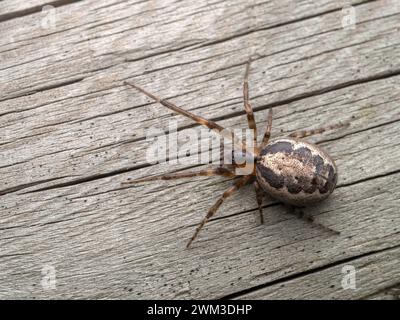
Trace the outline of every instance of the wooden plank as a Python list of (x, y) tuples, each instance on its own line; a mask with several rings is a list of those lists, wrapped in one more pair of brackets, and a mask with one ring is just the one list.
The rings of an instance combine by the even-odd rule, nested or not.
[[(100, 174), (138, 168), (146, 164), (146, 150), (151, 146), (151, 142), (141, 139), (135, 139), (136, 128), (142, 131), (149, 126), (155, 127), (158, 119), (159, 127), (167, 129), (169, 118), (153, 118), (150, 125), (130, 120), (141, 116), (133, 112), (114, 113), (109, 116), (81, 122), (74, 121), (53, 125), (37, 124), (42, 114), (33, 111), (24, 116), (10, 114), (4, 117), (11, 119), (18, 118), (3, 135), (10, 138), (3, 146), (0, 172), (5, 179), (1, 181), (1, 193), (7, 193), (19, 187), (24, 188), (33, 182), (35, 188), (82, 179), (90, 179)], [(275, 117), (273, 131), (273, 136), (278, 137), (306, 127), (316, 127), (331, 123), (332, 119), (351, 120), (353, 124), (341, 134), (348, 134), (399, 119), (398, 99), (400, 95), (391, 88), (399, 84), (399, 76), (374, 82), (372, 86), (367, 84), (351, 87), (330, 93), (330, 94), (292, 103), (284, 108), (275, 108)], [(246, 128), (245, 116), (237, 116), (220, 122), (223, 126), (231, 128)], [(374, 161), (371, 167), (363, 168), (368, 171), (364, 174), (358, 171), (353, 177), (366, 176), (374, 172), (387, 171), (385, 167)], [(348, 156), (342, 163), (339, 155), (330, 147), (340, 166), (345, 166), (344, 170), (355, 171), (352, 158)], [(146, 170), (138, 171), (132, 177), (146, 173), (157, 173), (174, 169), (178, 166), (161, 167), (151, 167)], [(256, 115), (260, 128), (264, 128), (266, 111), (259, 111)], [(343, 105), (348, 106), (351, 101), (361, 101), (348, 107), (343, 115)], [(56, 109), (53, 116), (61, 118), (60, 109)], [(238, 110), (242, 108), (241, 101), (234, 104)], [(180, 132), (180, 139), (183, 139), (187, 129)], [(75, 110), (79, 115), (80, 106), (75, 104)], [(394, 170), (396, 161), (388, 164)], [(44, 183), (49, 177), (58, 179)], [(98, 102), (95, 98), (92, 102), (94, 108)], [(51, 113), (47, 113), (49, 120), (53, 122)], [(359, 149), (364, 144), (358, 144), (355, 148)], [(197, 157), (193, 156), (189, 159), (195, 161)], [(25, 147), (27, 143), (32, 147), (28, 149)], [(310, 119), (315, 119), (313, 123), (309, 123)], [(343, 177), (351, 181), (352, 177)], [(69, 114), (74, 114), (71, 107)], [(382, 102), (386, 102), (382, 110)], [(20, 123), (28, 124), (21, 127)], [(31, 128), (31, 134), (27, 128)]]
[[(0, 298), (249, 298), (253, 294), (263, 298), (294, 298), (294, 292), (307, 297), (370, 299), (396, 297), (399, 231), (398, 211), (400, 195), (398, 158), (400, 153), (398, 139), (400, 112), (398, 106), (399, 67), (398, 14), (400, 10), (395, 1), (354, 1), (358, 23), (355, 30), (342, 28), (341, 3), (298, 1), (291, 11), (290, 1), (252, 2), (233, 1), (229, 3), (113, 1), (74, 2), (57, 8), (57, 22), (52, 30), (38, 27), (39, 12), (0, 22), (0, 28), (7, 36), (0, 38), (0, 176), (0, 247)], [(341, 236), (332, 236), (313, 228), (285, 213), (285, 209), (269, 198), (265, 202), (265, 225), (259, 227), (253, 189), (246, 188), (224, 204), (217, 216), (207, 226), (190, 250), (183, 249), (195, 227), (217, 196), (231, 184), (226, 178), (186, 180), (122, 188), (120, 183), (128, 178), (187, 168), (195, 164), (147, 164), (145, 156), (150, 143), (145, 139), (149, 127), (167, 128), (170, 121), (177, 120), (180, 142), (192, 126), (191, 122), (176, 116), (121, 84), (124, 79), (130, 79), (163, 96), (170, 97), (180, 105), (230, 128), (246, 128), (242, 97), (243, 65), (247, 58), (257, 53), (261, 56), (252, 65), (250, 88), (258, 126), (264, 130), (267, 108), (274, 107), (273, 137), (279, 137), (296, 130), (350, 120), (350, 128), (311, 138), (332, 154), (340, 169), (339, 187), (328, 201), (309, 210), (322, 223), (340, 231)], [(371, 279), (377, 266), (387, 272), (358, 291), (330, 290), (341, 265), (353, 263), (360, 268), (361, 280)], [(56, 288), (48, 288), (45, 274), (49, 269), (55, 272)]]
[[(238, 1), (227, 7), (222, 1), (217, 7), (210, 6), (209, 10), (213, 11), (212, 15), (203, 13), (198, 7), (190, 8), (190, 12), (200, 11), (198, 23), (192, 24), (193, 16), (187, 14), (189, 9), (180, 3), (172, 3), (161, 7), (149, 8), (145, 1), (132, 5), (126, 2), (120, 4), (109, 14), (109, 6), (104, 7), (97, 1), (98, 11), (92, 1), (77, 3), (61, 8), (58, 12), (55, 27), (50, 29), (42, 28), (36, 15), (30, 15), (26, 24), (22, 25), (12, 20), (3, 27), (15, 40), (15, 44), (9, 44), (9, 38), (0, 39), (0, 48), (5, 44), (5, 51), (0, 52), (3, 67), (0, 74), (7, 81), (1, 86), (2, 98), (6, 99), (67, 84), (101, 72), (101, 78), (111, 80), (124, 79), (143, 73), (136, 70), (143, 70), (147, 72), (168, 66), (174, 66), (179, 70), (179, 65), (190, 61), (207, 62), (207, 70), (201, 63), (202, 73), (210, 79), (210, 72), (232, 65), (242, 64), (250, 56), (256, 54), (271, 56), (282, 51), (287, 53), (271, 65), (271, 58), (265, 60), (263, 71), (287, 61), (288, 56), (298, 55), (298, 51), (318, 54), (322, 47), (315, 42), (331, 29), (339, 31), (338, 35), (326, 43), (325, 49), (347, 47), (351, 40), (357, 43), (361, 34), (368, 39), (360, 39), (361, 43), (369, 39), (390, 37), (390, 29), (377, 23), (376, 29), (362, 22), (392, 14), (395, 8), (389, 0), (386, 5), (367, 3), (359, 6), (360, 29), (368, 28), (368, 32), (343, 30), (341, 26), (342, 14), (340, 8), (330, 14), (309, 19), (296, 18), (283, 19), (282, 5), (293, 2), (273, 2), (275, 7), (269, 7), (268, 3), (256, 8), (253, 12), (246, 9), (248, 5), (244, 2)], [(311, 10), (310, 1), (304, 1), (304, 6), (294, 6), (295, 10), (308, 11), (318, 15), (318, 10)], [(186, 79), (197, 75), (192, 72), (189, 74), (178, 74), (181, 80), (189, 80), (187, 85), (202, 78)], [(267, 25), (254, 27), (251, 23), (266, 19), (268, 15), (274, 16)], [(164, 74), (158, 72), (158, 79), (165, 81), (168, 74), (171, 80), (175, 77), (170, 71)], [(276, 28), (272, 27), (282, 21), (299, 20), (297, 24), (291, 23)], [(363, 59), (361, 55), (358, 67), (351, 68), (347, 71), (356, 74), (357, 68), (362, 70)], [(21, 67), (35, 60), (35, 68), (29, 69)], [(347, 60), (348, 52), (339, 50), (340, 57)], [(168, 12), (174, 12), (174, 21), (167, 20)], [(303, 38), (313, 35), (318, 37), (305, 42)], [(214, 26), (216, 32), (211, 32), (209, 27), (198, 28), (199, 26)], [(285, 72), (279, 74), (287, 76), (289, 67), (285, 66)], [(94, 81), (92, 90), (100, 90)], [(219, 35), (218, 29), (222, 31), (227, 40)], [(204, 10), (202, 2), (195, 2)], [(156, 15), (148, 17), (149, 10)], [(248, 47), (249, 43), (254, 43), (250, 51)], [(267, 82), (272, 82), (274, 78), (266, 78)], [(232, 37), (236, 32), (243, 36)], [(386, 21), (390, 27), (395, 22)], [(244, 27), (235, 21), (243, 21)], [(243, 30), (254, 30), (248, 34)], [(226, 19), (221, 18), (221, 14), (226, 15)], [(76, 28), (71, 28), (71, 24), (76, 24)], [(32, 37), (41, 41), (31, 41)], [(358, 78), (365, 74), (360, 72)], [(278, 74), (279, 68), (273, 72)], [(252, 12), (251, 19), (247, 16)], [(295, 38), (300, 38), (296, 44)], [(197, 52), (191, 52), (197, 48)], [(24, 52), (30, 52), (29, 56)]]
[[(61, 191), (42, 194), (34, 200), (29, 198), (30, 203), (21, 198), (14, 205), (15, 216), (8, 219), (15, 220), (11, 228), (3, 228), (1, 236), (3, 273), (2, 282), (2, 298), (18, 297), (59, 298), (152, 298), (213, 298), (227, 295), (306, 270), (310, 271), (333, 262), (378, 250), (385, 250), (399, 241), (398, 219), (399, 191), (398, 174), (338, 189), (332, 202), (324, 207), (318, 220), (341, 231), (343, 236), (333, 237), (315, 230), (284, 214), (280, 206), (268, 207), (267, 225), (257, 226), (255, 210), (215, 221), (208, 226), (206, 232), (191, 250), (184, 250), (184, 245), (194, 228), (182, 212), (190, 200), (184, 199), (186, 204), (173, 202), (177, 194), (170, 189), (158, 193), (159, 197), (169, 198), (167, 203), (156, 204), (143, 197), (122, 199), (121, 192), (100, 194), (96, 196), (78, 196), (80, 186)], [(57, 281), (57, 290), (43, 290), (41, 283), (43, 266), (51, 265), (56, 269)], [(381, 279), (380, 287), (395, 280), (398, 268), (393, 268), (390, 274)], [(168, 217), (160, 217), (158, 210), (159, 205), (171, 213)], [(6, 200), (5, 206), (13, 208), (11, 202)], [(181, 215), (175, 214), (174, 207), (181, 210)], [(101, 209), (94, 209), (97, 204)]]
[[(21, 171), (21, 167), (8, 165), (22, 162), (26, 176), (23, 181), (10, 178), (6, 179), (8, 184), (0, 189), (5, 190), (22, 187), (39, 181), (46, 181), (49, 175), (59, 182), (73, 178), (82, 179), (98, 174), (143, 165), (144, 159), (136, 151), (142, 152), (143, 147), (137, 146), (127, 151), (125, 145), (144, 138), (146, 129), (153, 126), (164, 126), (170, 119), (177, 119), (180, 127), (188, 126), (191, 122), (176, 116), (167, 117), (170, 113), (162, 109), (151, 106), (141, 107), (147, 100), (131, 90), (121, 86), (119, 80), (124, 72), (118, 67), (113, 71), (102, 71), (92, 78), (72, 85), (21, 98), (3, 101), (1, 108), (5, 112), (6, 132), (1, 141), (7, 150), (3, 154), (2, 163), (5, 167), (6, 175), (14, 176)], [(331, 90), (342, 82), (342, 77), (352, 79), (362, 72), (360, 82), (389, 71), (395, 66), (368, 59), (359, 64), (364, 50), (379, 52), (384, 60), (386, 54), (396, 61), (397, 45), (388, 50), (384, 47), (398, 40), (394, 29), (383, 38), (372, 42), (376, 47), (366, 44), (357, 49), (359, 57), (352, 61), (345, 59), (336, 62), (336, 69), (333, 80), (331, 66), (337, 58), (329, 52), (310, 59), (310, 63), (304, 64), (302, 60), (310, 55), (308, 50), (291, 65), (285, 65), (268, 72), (274, 79), (269, 79), (263, 74), (268, 68), (269, 58), (264, 59), (254, 65), (251, 80), (253, 104), (261, 110), (266, 107), (265, 102), (269, 104), (278, 103), (285, 97), (293, 97), (307, 93), (312, 95), (315, 90)], [(179, 82), (187, 84), (182, 89), (164, 85), (168, 74), (174, 74), (174, 67), (157, 71), (159, 81), (148, 82), (154, 79), (148, 75), (141, 76), (139, 82), (148, 81), (142, 84), (163, 95), (184, 95), (176, 99), (178, 103), (191, 105), (200, 99), (200, 108), (193, 108), (203, 116), (211, 118), (228, 118), (243, 112), (240, 87), (242, 80), (243, 66), (232, 67), (223, 72), (223, 78), (219, 79), (218, 73), (189, 85), (187, 77), (200, 79), (200, 75), (214, 69), (222, 61), (216, 61), (210, 70), (211, 63), (195, 63), (195, 66), (189, 66), (171, 82), (176, 83), (179, 76), (184, 79)], [(370, 12), (371, 8), (364, 8), (365, 19), (371, 21), (366, 29), (382, 33), (381, 26), (387, 28), (392, 22), (397, 24), (397, 17), (389, 18), (385, 24), (375, 17), (371, 19)], [(43, 159), (42, 169), (37, 170), (34, 165), (28, 174), (26, 164), (32, 158)], [(288, 81), (283, 76), (298, 68), (304, 70), (293, 76), (293, 80), (298, 86), (287, 85)], [(331, 13), (326, 21), (334, 29), (339, 18), (337, 13)], [(357, 31), (353, 37), (376, 37), (368, 32)], [(79, 158), (79, 164), (65, 165), (65, 158)], [(127, 158), (121, 160), (116, 154), (121, 145)], [(322, 61), (326, 62), (327, 69), (311, 70)], [(304, 74), (309, 74), (309, 89), (302, 85)], [(303, 29), (301, 23), (293, 31), (300, 36)], [(43, 168), (43, 163), (51, 163), (51, 171)], [(101, 150), (101, 154), (93, 155), (92, 149)], [(116, 148), (111, 154), (108, 149), (113, 144)], [(265, 90), (270, 87), (271, 80), (274, 85), (273, 91)], [(292, 49), (291, 54), (296, 56), (299, 49)], [(318, 49), (315, 45), (308, 48), (314, 52)], [(26, 150), (25, 143), (31, 144), (32, 148)], [(283, 53), (282, 61), (290, 58)], [(344, 41), (350, 42), (351, 37), (344, 37)], [(219, 98), (222, 84), (224, 94)], [(235, 58), (243, 60), (243, 53)], [(151, 61), (155, 69), (161, 67)], [(47, 112), (44, 120), (41, 112)], [(28, 83), (32, 83), (30, 79), (23, 78)], [(224, 43), (220, 49), (226, 51)], [(47, 73), (40, 77), (47, 79)], [(380, 9), (377, 14), (384, 16)], [(262, 36), (254, 41), (266, 38), (266, 37)], [(76, 133), (71, 138), (71, 131)], [(67, 115), (62, 111), (68, 109)], [(157, 88), (162, 85), (163, 91)], [(377, 6), (373, 2), (369, 6)], [(351, 70), (352, 75), (346, 75)], [(336, 43), (334, 37), (331, 42)]]
[[(227, 295), (294, 273), (319, 267), (344, 258), (386, 248), (390, 244), (398, 242), (398, 216), (397, 211), (399, 194), (398, 173), (373, 180), (375, 174), (386, 175), (397, 168), (395, 160), (399, 152), (396, 136), (399, 124), (395, 122), (343, 136), (325, 144), (337, 159), (343, 178), (351, 178), (350, 185), (339, 188), (330, 200), (311, 212), (320, 213), (318, 220), (342, 232), (342, 236), (336, 238), (312, 229), (286, 214), (281, 206), (269, 206), (266, 211), (266, 226), (258, 226), (255, 210), (254, 197), (252, 189), (247, 189), (225, 205), (218, 216), (223, 218), (209, 224), (191, 250), (184, 250), (184, 246), (195, 225), (213, 201), (210, 195), (221, 192), (229, 183), (216, 179), (187, 180), (176, 184), (171, 183), (153, 184), (121, 190), (119, 184), (128, 174), (36, 193), (19, 194), (13, 193), (3, 196), (1, 245), (4, 249), (2, 260), (4, 265), (6, 296), (55, 297), (166, 297), (170, 298), (185, 297), (209, 298)], [(57, 291), (44, 291), (40, 285), (41, 269), (46, 263), (54, 266), (62, 276)], [(375, 159), (380, 153), (389, 156), (384, 166)], [(367, 116), (368, 112), (362, 111), (364, 104), (355, 99), (354, 105), (360, 108), (360, 114)], [(312, 106), (311, 100), (324, 98), (319, 96), (305, 99), (305, 105)], [(380, 86), (370, 82), (371, 90)], [(364, 150), (374, 150), (375, 157)], [(333, 92), (326, 94), (327, 102)], [(311, 117), (306, 112), (303, 117)], [(249, 271), (249, 258), (252, 266)]]
[[(399, 297), (398, 292), (400, 273), (399, 264), (400, 250), (398, 246), (396, 248), (384, 250), (383, 252), (373, 253), (364, 257), (358, 258), (353, 260), (349, 263), (345, 262), (308, 275), (304, 276), (278, 284), (269, 286), (239, 297), (242, 299), (334, 299), (394, 299)], [(345, 278), (351, 274), (345, 270), (355, 271), (355, 279), (352, 283), (349, 278)], [(372, 295), (371, 292), (377, 292)]]

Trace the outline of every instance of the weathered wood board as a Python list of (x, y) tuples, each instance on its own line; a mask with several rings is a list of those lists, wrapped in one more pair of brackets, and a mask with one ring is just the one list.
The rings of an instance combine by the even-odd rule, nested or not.
[[(0, 7), (0, 299), (108, 298), (135, 299), (148, 298), (325, 299), (398, 299), (400, 280), (400, 215), (400, 143), (400, 3), (395, 0), (363, 1), (180, 1), (88, 1), (3, 0)], [(120, 183), (127, 179), (199, 166), (196, 155), (188, 156), (186, 164), (148, 164), (146, 153), (151, 144), (145, 137), (151, 127), (167, 130), (171, 122), (177, 124), (180, 144), (191, 130), (199, 131), (200, 127), (162, 107), (123, 85), (123, 80), (130, 80), (163, 97), (168, 97), (182, 107), (229, 128), (247, 128), (243, 105), (242, 88), (245, 61), (254, 56), (250, 76), (250, 94), (261, 138), (265, 128), (267, 109), (274, 107), (273, 137), (282, 137), (293, 131), (349, 120), (350, 127), (308, 138), (330, 152), (339, 167), (339, 185), (331, 198), (309, 210), (318, 221), (341, 232), (340, 236), (333, 236), (299, 221), (274, 200), (266, 199), (264, 204), (265, 224), (259, 226), (254, 191), (248, 186), (226, 202), (189, 249), (185, 249), (186, 242), (207, 210), (231, 182), (225, 178), (202, 178), (122, 187)], [(344, 266), (353, 266), (356, 271), (356, 289), (342, 289)], [(355, 26), (347, 25), (350, 10), (355, 12)], [(54, 274), (55, 285), (48, 285)]]

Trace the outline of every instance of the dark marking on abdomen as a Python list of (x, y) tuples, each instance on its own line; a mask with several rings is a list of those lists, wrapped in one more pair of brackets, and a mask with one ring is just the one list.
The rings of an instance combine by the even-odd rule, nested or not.
[(268, 145), (261, 151), (260, 156), (262, 156), (268, 154), (274, 154), (280, 152), (287, 154), (289, 154), (293, 152), (294, 151), (293, 148), (292, 144), (289, 142), (278, 142), (270, 145)]
[(274, 188), (278, 189), (283, 188), (285, 181), (283, 176), (275, 174), (272, 170), (260, 164), (257, 164), (257, 168), (260, 172), (263, 178)]

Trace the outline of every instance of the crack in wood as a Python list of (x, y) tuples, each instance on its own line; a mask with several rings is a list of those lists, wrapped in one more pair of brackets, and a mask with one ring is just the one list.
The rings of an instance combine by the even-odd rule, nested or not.
[[(32, 90), (23, 92), (22, 94), (16, 94), (9, 96), (5, 98), (0, 98), (0, 102), (21, 97), (24, 96), (28, 96), (39, 92), (43, 92), (55, 89), (74, 84), (81, 82), (86, 78), (84, 77), (79, 77), (75, 78), (63, 81), (56, 82), (56, 83), (36, 88)], [(2, 116), (18, 112), (19, 111), (8, 111), (10, 112), (5, 112), (0, 114), (0, 116)]]
[(36, 6), (12, 12), (0, 14), (0, 23), (3, 22), (7, 21), (12, 19), (19, 18), (36, 13), (41, 12), (43, 7), (47, 5), (49, 5), (55, 7), (59, 7), (79, 2), (83, 1), (84, 0), (57, 0), (53, 1), (49, 1), (49, 2), (39, 6)]
[(20, 190), (38, 185), (49, 182), (66, 178), (69, 176), (63, 176), (65, 177), (60, 177), (45, 179), (38, 181), (23, 184), (8, 188), (1, 190), (0, 191), (0, 196), (6, 195), (6, 194), (15, 192)]
[[(201, 48), (217, 44), (220, 44), (224, 42), (251, 34), (263, 31), (269, 30), (296, 23), (305, 21), (311, 19), (324, 15), (341, 11), (343, 7), (339, 7), (337, 8), (318, 13), (299, 18), (275, 24), (271, 26), (268, 26), (264, 28), (260, 28), (246, 31), (246, 32), (236, 34), (232, 36), (208, 42), (204, 44), (194, 47), (193, 49)], [(368, 3), (377, 1), (379, 0), (367, 0), (353, 5), (353, 7), (364, 5)]]
[(252, 287), (242, 290), (217, 298), (218, 299), (234, 299), (239, 298), (244, 295), (262, 289), (266, 288), (273, 285), (280, 284), (293, 280), (298, 279), (311, 274), (326, 270), (333, 267), (339, 266), (343, 264), (351, 262), (355, 260), (370, 256), (376, 254), (400, 248), (400, 245), (396, 245), (394, 246), (390, 246), (382, 249), (374, 250), (364, 253), (343, 259), (338, 260), (324, 265), (301, 272), (296, 273), (288, 276), (283, 277)]

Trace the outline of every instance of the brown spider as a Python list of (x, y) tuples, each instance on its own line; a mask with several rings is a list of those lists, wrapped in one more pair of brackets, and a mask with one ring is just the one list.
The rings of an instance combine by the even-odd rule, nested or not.
[[(215, 122), (203, 118), (181, 108), (169, 101), (160, 98), (129, 82), (123, 83), (136, 89), (152, 99), (177, 113), (187, 117), (202, 125), (219, 133), (224, 137), (238, 142), (237, 146), (254, 160), (251, 174), (243, 175), (235, 181), (231, 187), (224, 192), (204, 217), (186, 246), (188, 248), (203, 227), (216, 212), (226, 198), (245, 185), (253, 183), (261, 221), (263, 224), (262, 201), (264, 192), (289, 206), (292, 210), (321, 201), (329, 196), (335, 188), (337, 181), (337, 168), (330, 156), (314, 144), (308, 143), (299, 139), (315, 134), (348, 125), (348, 123), (331, 125), (327, 127), (301, 131), (290, 134), (289, 138), (279, 139), (269, 142), (272, 123), (272, 109), (268, 109), (267, 126), (261, 143), (257, 145), (257, 129), (252, 108), (249, 102), (249, 92), (248, 79), (251, 60), (246, 63), (246, 68), (243, 86), (244, 105), (247, 116), (249, 128), (254, 131), (254, 149), (247, 148), (243, 141), (239, 141), (232, 133), (227, 134), (226, 130)], [(230, 165), (224, 164), (219, 166), (197, 171), (191, 171), (147, 177), (123, 182), (123, 185), (148, 181), (163, 180), (169, 180), (199, 176), (215, 176), (238, 177), (234, 169), (241, 166), (234, 162)], [(314, 221), (312, 217), (301, 213), (299, 217), (307, 221), (337, 234), (337, 232)]]

